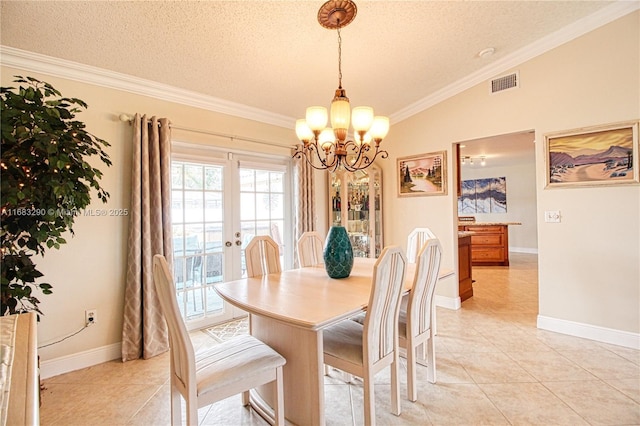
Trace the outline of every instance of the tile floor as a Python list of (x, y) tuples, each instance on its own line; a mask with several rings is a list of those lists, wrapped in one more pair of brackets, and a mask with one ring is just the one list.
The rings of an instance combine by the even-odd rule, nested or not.
[[(382, 371), (376, 378), (376, 416), (380, 425), (525, 425), (640, 425), (640, 351), (554, 333), (536, 329), (537, 301), (537, 259), (535, 255), (513, 253), (511, 267), (474, 267), (474, 297), (464, 302), (460, 311), (437, 308), (437, 384), (428, 384), (424, 367), (419, 368), (419, 399), (415, 404), (406, 400), (405, 376), (406, 368), (402, 364), (402, 416), (390, 415), (389, 374)], [(170, 410), (168, 378), (169, 360), (165, 354), (150, 360), (141, 360), (124, 363), (113, 361), (45, 380), (41, 413), (41, 425), (166, 425), (170, 423)], [(326, 419), (328, 425), (359, 425), (363, 423), (361, 382), (346, 384), (333, 374), (325, 380)], [(200, 423), (204, 425), (262, 425), (267, 424), (250, 409), (242, 407), (240, 397), (236, 396), (199, 410)], [(192, 337), (196, 350), (216, 342), (205, 332), (193, 332)]]

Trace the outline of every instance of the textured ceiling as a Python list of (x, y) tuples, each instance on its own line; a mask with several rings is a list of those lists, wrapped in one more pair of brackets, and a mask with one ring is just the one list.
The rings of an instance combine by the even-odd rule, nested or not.
[[(320, 27), (315, 17), (322, 1), (246, 1), (2, 1), (1, 40), (4, 45), (90, 65), (166, 84), (295, 118), (303, 116), (307, 105), (328, 105), (337, 86), (337, 33)], [(485, 66), (612, 3), (603, 1), (359, 1), (356, 19), (343, 30), (343, 84), (353, 105), (366, 104), (373, 106), (378, 114), (390, 115)], [(497, 52), (487, 60), (476, 56), (479, 51), (491, 45)]]
[[(302, 118), (308, 105), (329, 105), (337, 85), (337, 33), (319, 26), (316, 16), (323, 1), (3, 1), (1, 5), (0, 41), (2, 45), (89, 65), (153, 81), (281, 115), (288, 119)], [(360, 0), (355, 20), (342, 30), (342, 57), (343, 85), (353, 105), (373, 105), (376, 114), (392, 115), (479, 71), (489, 68), (544, 38), (600, 11), (615, 2), (606, 1), (368, 1)], [(495, 47), (495, 54), (487, 58), (478, 57), (478, 52), (488, 47)], [(467, 150), (481, 151), (482, 142), (468, 144)], [(531, 159), (533, 144), (523, 142)], [(501, 144), (509, 151), (520, 144)]]

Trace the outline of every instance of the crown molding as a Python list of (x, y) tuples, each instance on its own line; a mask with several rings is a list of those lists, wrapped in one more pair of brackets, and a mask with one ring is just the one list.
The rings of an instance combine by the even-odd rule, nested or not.
[(237, 103), (164, 84), (96, 67), (7, 46), (0, 45), (0, 61), (2, 65), (45, 74), (80, 82), (118, 90), (194, 107), (286, 128), (293, 128), (296, 122), (293, 118)]
[[(75, 62), (52, 57), (7, 46), (0, 45), (0, 64), (12, 67), (118, 90), (194, 107), (286, 128), (293, 128), (296, 122), (293, 118), (237, 103), (164, 84)], [(477, 71), (390, 115), (390, 121), (394, 124), (404, 120), (468, 89), (548, 51), (626, 15), (640, 9), (640, 1), (616, 1), (616, 2), (525, 47), (492, 63)]]
[(508, 55), (477, 71), (390, 115), (390, 121), (395, 124), (423, 111), (478, 84), (490, 79), (542, 54), (624, 16), (640, 9), (640, 1), (616, 1), (616, 2), (549, 35), (540, 39), (533, 43)]

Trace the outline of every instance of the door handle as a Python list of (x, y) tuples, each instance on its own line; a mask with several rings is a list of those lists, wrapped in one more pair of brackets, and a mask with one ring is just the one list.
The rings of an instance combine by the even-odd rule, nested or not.
[(236, 240), (235, 243), (237, 246), (241, 246), (242, 244), (243, 243), (239, 240)]
[(231, 247), (232, 245), (233, 244), (229, 241), (226, 241), (225, 244), (226, 247)]

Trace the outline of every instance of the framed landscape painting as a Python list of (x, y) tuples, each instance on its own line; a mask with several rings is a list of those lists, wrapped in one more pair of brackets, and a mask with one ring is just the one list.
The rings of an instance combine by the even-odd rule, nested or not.
[(409, 196), (442, 195), (446, 195), (446, 151), (440, 151), (437, 152), (397, 158), (398, 175), (398, 196), (404, 197)]
[(632, 184), (639, 184), (638, 171), (638, 121), (634, 121), (546, 134), (545, 138), (546, 182), (546, 188), (563, 187)]

